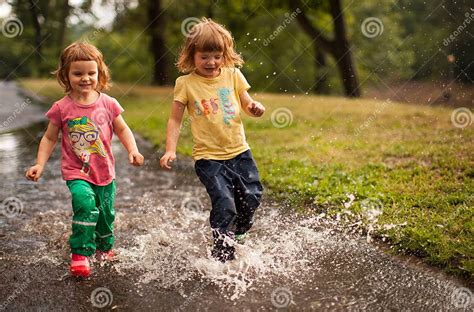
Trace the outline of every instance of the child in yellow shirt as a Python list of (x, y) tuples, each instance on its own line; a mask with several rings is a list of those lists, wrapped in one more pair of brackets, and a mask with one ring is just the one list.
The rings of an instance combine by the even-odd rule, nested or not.
[(235, 52), (233, 38), (228, 30), (209, 19), (203, 18), (201, 22), (195, 25), (187, 36), (177, 64), (179, 71), (186, 74), (176, 80), (172, 110), (167, 129), (166, 152), (159, 162), (163, 168), (171, 169), (171, 163), (176, 157), (176, 148), (183, 115), (186, 108), (190, 117), (194, 144), (192, 156), (195, 161), (195, 169), (200, 181), (204, 184), (212, 202), (210, 217), (214, 245), (211, 255), (218, 260), (224, 262), (234, 259), (235, 245), (252, 226), (254, 212), (260, 204), (263, 191), (257, 168), (246, 139), (240, 115), (241, 110), (253, 117), (261, 117), (265, 111), (264, 106), (251, 98), (247, 91), (250, 86), (241, 72), (236, 66), (241, 66), (243, 61), (240, 55)]

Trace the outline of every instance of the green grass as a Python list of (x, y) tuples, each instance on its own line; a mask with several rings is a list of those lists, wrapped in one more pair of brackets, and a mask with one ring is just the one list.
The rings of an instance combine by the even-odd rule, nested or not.
[[(357, 214), (361, 212), (363, 202), (369, 200), (381, 204), (383, 213), (379, 218), (379, 224), (407, 224), (391, 229), (377, 228), (377, 235), (387, 237), (397, 250), (423, 257), (428, 263), (440, 266), (450, 272), (470, 277), (474, 274), (474, 231), (473, 212), (474, 202), (473, 125), (460, 130), (451, 124), (452, 109), (384, 102), (364, 99), (350, 100), (345, 98), (304, 95), (255, 94), (254, 97), (267, 107), (267, 113), (260, 119), (244, 117), (246, 134), (270, 197), (287, 202), (298, 211), (324, 212), (331, 215), (345, 211), (343, 203), (348, 201), (348, 193), (356, 197), (350, 209)], [(109, 93), (117, 98), (126, 110), (124, 116), (131, 128), (162, 148), (165, 141), (165, 129), (172, 99), (172, 89), (116, 84)], [(62, 93), (54, 80), (24, 80), (22, 86), (53, 98), (60, 98)], [(281, 107), (288, 108), (293, 118), (291, 125), (283, 128), (274, 127), (271, 120), (272, 113)], [(190, 155), (193, 146), (189, 125), (183, 128), (178, 148), (179, 153)]]

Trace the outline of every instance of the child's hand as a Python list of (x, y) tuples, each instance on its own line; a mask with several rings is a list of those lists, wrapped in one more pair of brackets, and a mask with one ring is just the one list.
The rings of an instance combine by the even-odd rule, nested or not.
[(263, 115), (265, 111), (265, 107), (259, 102), (253, 101), (248, 107), (248, 111), (253, 115), (256, 117), (259, 117)]
[(171, 169), (171, 164), (176, 158), (176, 153), (174, 152), (166, 152), (162, 157), (160, 160), (160, 165), (162, 168)]
[(37, 182), (41, 176), (43, 171), (44, 167), (43, 165), (36, 164), (28, 169), (25, 175), (27, 179), (32, 181)]
[(129, 163), (133, 165), (134, 166), (139, 166), (143, 165), (144, 161), (144, 156), (140, 153), (138, 151), (134, 151), (129, 154)]

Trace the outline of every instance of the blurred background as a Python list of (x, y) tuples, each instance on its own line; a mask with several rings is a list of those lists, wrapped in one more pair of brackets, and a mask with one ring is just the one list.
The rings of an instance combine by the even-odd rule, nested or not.
[(179, 74), (174, 64), (185, 35), (202, 16), (209, 17), (226, 26), (233, 34), (239, 51), (246, 61), (243, 71), (255, 90), (265, 92), (329, 94), (392, 100), (413, 103), (472, 107), (474, 95), (473, 87), (474, 73), (474, 5), (473, 1), (373, 0), (356, 1), (344, 0), (311, 0), (307, 1), (277, 0), (192, 1), (148, 0), (127, 1), (123, 0), (1, 0), (0, 5), (0, 19), (2, 35), (0, 39), (0, 79), (12, 80), (22, 77), (42, 78), (49, 77), (57, 64), (60, 51), (72, 41), (81, 40), (93, 43), (101, 49), (111, 70), (114, 81), (143, 85), (172, 85)]

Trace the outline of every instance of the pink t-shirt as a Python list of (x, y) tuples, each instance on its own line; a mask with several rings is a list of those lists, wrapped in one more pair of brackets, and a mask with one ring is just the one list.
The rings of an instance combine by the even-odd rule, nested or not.
[(50, 121), (56, 126), (61, 129), (62, 135), (61, 147), (62, 151), (61, 171), (64, 180), (82, 179), (96, 185), (103, 186), (109, 184), (115, 177), (115, 160), (112, 153), (111, 142), (113, 134), (113, 120), (124, 111), (117, 100), (101, 92), (98, 98), (94, 103), (87, 105), (83, 105), (76, 102), (70, 97), (66, 96), (53, 104), (51, 108), (46, 114)]

